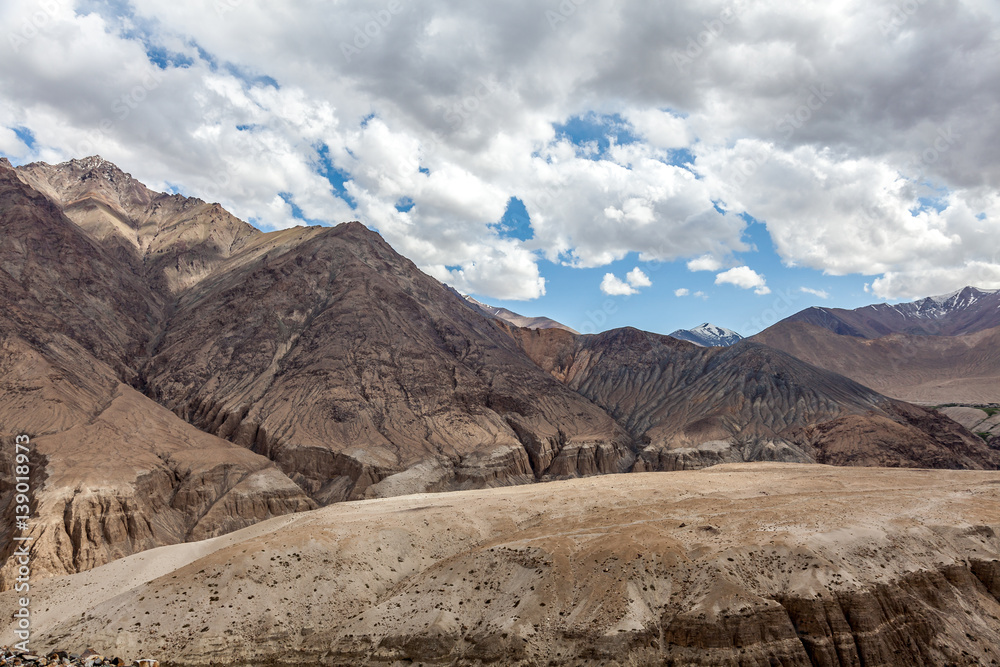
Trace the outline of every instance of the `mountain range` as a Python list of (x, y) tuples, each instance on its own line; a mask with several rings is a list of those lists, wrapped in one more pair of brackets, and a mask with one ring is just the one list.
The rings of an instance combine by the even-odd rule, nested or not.
[[(29, 433), (34, 454), (31, 563), (38, 627), (53, 642), (94, 640), (123, 652), (147, 645), (176, 652), (174, 664), (277, 664), (293, 652), (304, 662), (538, 661), (555, 649), (584, 662), (634, 656), (661, 664), (908, 664), (986, 657), (997, 627), (995, 472), (842, 471), (821, 465), (994, 471), (1000, 468), (1000, 442), (978, 436), (944, 413), (900, 400), (896, 389), (982, 368), (985, 388), (994, 359), (989, 291), (969, 290), (919, 306), (805, 312), (749, 339), (722, 346), (731, 332), (703, 324), (699, 343), (626, 327), (585, 336), (546, 318), (528, 318), (469, 299), (425, 274), (361, 222), (262, 233), (211, 202), (152, 191), (110, 162), (93, 157), (58, 165), (0, 166), (0, 436)], [(13, 597), (14, 483), (0, 476), (4, 521), (0, 598)], [(877, 362), (891, 344), (913, 358), (881, 385)], [(949, 413), (978, 430), (993, 414)]]
[(906, 400), (929, 404), (966, 403), (992, 403), (1000, 401), (1000, 291), (967, 287), (954, 293), (896, 305), (878, 304), (852, 310), (820, 308), (810, 308), (795, 314), (754, 336), (754, 340), (785, 351), (812, 364), (840, 373), (890, 396)]
[(466, 300), (486, 316), (502, 320), (519, 327), (533, 329), (557, 328), (565, 330), (575, 334), (578, 332), (567, 326), (549, 318), (543, 316), (529, 317), (518, 314), (505, 308), (487, 305), (468, 295), (463, 295)]
[(954, 336), (973, 333), (1000, 326), (1000, 290), (985, 290), (970, 286), (949, 294), (924, 298), (913, 302), (897, 304), (874, 304), (852, 310), (833, 308), (814, 307), (806, 309), (786, 318), (785, 322), (803, 322), (827, 329), (837, 334), (867, 339), (875, 339), (892, 334)]
[(262, 233), (212, 203), (152, 191), (115, 166), (95, 156), (58, 165), (0, 163), (0, 277), (5, 311), (0, 416), (6, 433), (33, 433), (48, 476), (38, 493), (37, 573), (75, 572), (154, 546), (218, 535), (269, 517), (345, 500), (517, 484), (614, 472), (676, 470), (727, 462), (776, 461), (952, 468), (998, 468), (1000, 453), (946, 416), (895, 400), (759, 342), (711, 348), (628, 328), (586, 336), (558, 327), (522, 328), (470, 301), (423, 273), (360, 222)]
[(674, 338), (688, 341), (700, 346), (709, 347), (727, 347), (736, 343), (744, 338), (738, 332), (708, 323), (703, 323), (697, 327), (687, 330), (683, 329), (675, 331), (668, 335)]

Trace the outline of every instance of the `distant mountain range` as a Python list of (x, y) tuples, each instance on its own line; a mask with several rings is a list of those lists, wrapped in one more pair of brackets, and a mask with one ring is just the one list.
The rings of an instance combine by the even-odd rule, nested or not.
[(754, 340), (785, 351), (810, 363), (845, 375), (890, 396), (925, 403), (988, 403), (1000, 401), (1000, 291), (983, 289), (970, 286), (949, 294), (896, 305), (878, 304), (851, 310), (827, 308), (809, 308), (793, 315), (754, 336)]
[[(884, 396), (862, 384), (755, 341), (709, 348), (627, 327), (585, 337), (544, 318), (527, 318), (472, 302), (425, 274), (360, 222), (261, 233), (211, 202), (151, 191), (113, 164), (95, 157), (54, 165), (39, 163), (16, 168), (0, 158), (0, 387), (0, 435), (30, 432), (47, 477), (35, 495), (33, 577), (82, 571), (147, 548), (227, 533), (267, 518), (344, 500), (517, 484), (605, 473), (696, 468), (720, 462), (773, 461), (937, 468), (999, 468), (1000, 452), (941, 414)], [(10, 583), (17, 567), (11, 559), (0, 573), (0, 586)], [(10, 555), (12, 522), (5, 522), (0, 536)], [(0, 478), (0, 498), (13, 499), (9, 478)], [(732, 333), (712, 326), (713, 343)]]
[(681, 329), (673, 332), (668, 336), (706, 347), (728, 347), (744, 339), (742, 335), (734, 331), (708, 323), (703, 324), (690, 330)]
[(466, 300), (486, 316), (502, 320), (519, 327), (531, 329), (539, 329), (558, 328), (574, 333), (579, 333), (572, 328), (546, 317), (526, 317), (504, 308), (487, 305), (468, 295), (462, 295)]
[(972, 333), (1000, 326), (1000, 290), (987, 290), (969, 286), (946, 295), (923, 298), (914, 302), (891, 305), (883, 303), (850, 310), (834, 308), (812, 307), (786, 318), (785, 322), (803, 322), (827, 329), (837, 334), (872, 339), (896, 333), (915, 335), (952, 336)]

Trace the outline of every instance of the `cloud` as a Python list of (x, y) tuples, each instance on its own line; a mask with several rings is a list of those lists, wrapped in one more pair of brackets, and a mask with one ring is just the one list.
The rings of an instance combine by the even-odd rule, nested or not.
[(635, 288), (644, 287), (649, 287), (653, 284), (648, 277), (639, 267), (636, 267), (626, 274), (626, 279), (629, 285)]
[(613, 295), (620, 295), (622, 296), (636, 294), (638, 291), (634, 287), (618, 278), (612, 273), (606, 273), (601, 281), (600, 288), (604, 294)]
[(648, 276), (637, 266), (627, 273), (624, 281), (615, 276), (613, 273), (606, 273), (603, 278), (600, 287), (602, 292), (609, 295), (629, 295), (639, 293), (639, 288), (650, 287), (652, 283)]
[[(1000, 288), (1000, 160), (1000, 129), (982, 120), (1000, 115), (999, 6), (986, 2), (922, 3), (900, 16), (897, 0), (796, 5), (783, 0), (734, 4), (682, 1), (659, 13), (637, 4), (590, 0), (553, 27), (533, 3), (403, 2), (376, 24), (378, 8), (358, 0), (323, 5), (303, 3), (277, 11), (259, 3), (189, 0), (119, 3), (11, 0), (0, 4), (0, 22), (9, 33), (0, 42), (0, 151), (18, 160), (61, 160), (99, 152), (151, 186), (215, 200), (266, 230), (302, 223), (293, 211), (326, 224), (361, 218), (422, 268), (490, 297), (532, 298), (544, 292), (544, 259), (576, 267), (602, 267), (636, 252), (641, 261), (688, 261), (689, 270), (720, 271), (734, 253), (747, 252), (745, 213), (764, 223), (782, 262), (835, 275), (864, 274), (879, 297), (892, 298), (947, 292), (969, 282)], [(532, 222), (530, 240), (509, 239), (496, 226), (511, 196), (524, 202)], [(601, 136), (573, 140), (556, 132), (572, 118), (608, 118)], [(728, 6), (737, 8), (719, 36), (700, 37)], [(693, 40), (703, 48), (682, 67), (674, 65)], [(30, 130), (31, 147), (12, 131)]]
[(716, 275), (715, 284), (731, 284), (744, 289), (754, 289), (755, 294), (762, 295), (769, 294), (771, 290), (766, 286), (765, 278), (747, 266), (739, 266)]
[(810, 294), (822, 299), (828, 299), (830, 295), (827, 291), (806, 287), (801, 287), (800, 291), (804, 293)]
[(709, 255), (704, 255), (702, 256), (688, 261), (686, 265), (689, 271), (695, 272), (698, 271), (718, 271), (722, 266), (721, 262)]
[(674, 290), (675, 297), (682, 297), (691, 296), (705, 300), (709, 297), (704, 292), (699, 290), (692, 293), (688, 288), (679, 288)]

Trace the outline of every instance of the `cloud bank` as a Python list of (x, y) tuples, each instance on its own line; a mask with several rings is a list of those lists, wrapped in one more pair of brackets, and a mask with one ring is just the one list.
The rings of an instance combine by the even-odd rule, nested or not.
[[(715, 271), (740, 287), (749, 281), (745, 214), (764, 223), (782, 262), (834, 275), (865, 274), (878, 297), (895, 298), (946, 292), (969, 283), (1000, 288), (1000, 128), (989, 120), (1000, 113), (1000, 5), (985, 1), (847, 2), (805, 6), (787, 1), (680, 2), (661, 7), (601, 0), (567, 3), (520, 1), (476, 5), (450, 0), (284, 5), (248, 0), (100, 2), (93, 0), (13, 0), (1, 6), (0, 152), (19, 160), (58, 161), (100, 152), (152, 186), (218, 201), (264, 229), (361, 219), (426, 271), (464, 291), (502, 299), (533, 299), (545, 293), (544, 261), (598, 268), (631, 256), (640, 262), (685, 260), (692, 271)], [(513, 200), (521, 202), (531, 223), (517, 229), (505, 221)], [(611, 290), (642, 286), (616, 278)]]

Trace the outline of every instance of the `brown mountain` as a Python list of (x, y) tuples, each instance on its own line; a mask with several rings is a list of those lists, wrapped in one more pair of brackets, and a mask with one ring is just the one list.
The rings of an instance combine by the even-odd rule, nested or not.
[(972, 333), (1000, 326), (1000, 290), (987, 290), (969, 286), (950, 294), (926, 298), (908, 303), (894, 304), (875, 304), (851, 310), (834, 308), (812, 307), (792, 315), (781, 322), (802, 322), (827, 329), (837, 334), (872, 339), (896, 333), (914, 335), (953, 336)]
[(149, 393), (195, 425), (272, 457), (320, 502), (404, 492), (526, 482), (543, 477), (628, 471), (635, 458), (627, 435), (604, 411), (541, 371), (522, 352), (497, 321), (483, 317), (450, 290), (422, 272), (358, 222), (331, 228), (310, 228), (265, 235), (179, 299), (176, 310), (143, 372)]
[(1000, 452), (984, 447), (982, 440), (935, 412), (887, 398), (840, 375), (810, 365), (776, 349), (744, 341), (727, 348), (706, 348), (672, 338), (628, 328), (591, 336), (573, 336), (564, 332), (514, 330), (527, 353), (543, 368), (571, 388), (605, 409), (642, 445), (635, 470), (676, 470), (724, 462), (766, 460), (830, 463), (844, 465), (993, 468), (1000, 464)]
[[(4, 315), (0, 322), (0, 426), (3, 436), (30, 433), (34, 455), (33, 575), (38, 576), (78, 571), (154, 546), (216, 535), (278, 514), (316, 507), (312, 501), (268, 459), (197, 430), (128, 385), (137, 379), (136, 360), (144, 356), (152, 325), (165, 315), (164, 300), (95, 240), (64, 215), (55, 203), (23, 183), (5, 160), (0, 165), (0, 290)], [(5, 557), (13, 547), (9, 538), (14, 528), (12, 481), (6, 476), (0, 479), (5, 519), (2, 530)], [(0, 572), (1, 583), (8, 586), (17, 565), (11, 561)], [(4, 463), (9, 471), (13, 448), (4, 451)]]
[[(629, 329), (588, 337), (557, 329), (525, 330), (485, 316), (460, 296), (423, 273), (360, 223), (260, 233), (206, 202), (152, 192), (108, 162), (92, 158), (56, 165), (0, 166), (0, 303), (9, 315), (3, 322), (3, 433), (30, 432), (44, 464), (34, 525), (39, 573), (74, 571), (149, 547), (216, 534), (277, 514), (347, 499), (516, 484), (610, 472), (695, 467), (726, 461), (786, 460), (861, 465), (997, 468), (997, 452), (949, 419), (881, 396), (868, 388), (758, 344), (709, 349)], [(0, 487), (10, 509), (10, 487)]]
[(65, 214), (118, 259), (129, 265), (152, 289), (173, 295), (203, 279), (222, 260), (237, 252), (261, 232), (230, 214), (219, 205), (179, 195), (154, 192), (111, 163), (96, 156), (52, 166), (45, 163), (32, 163), (18, 168), (17, 173), (23, 181), (55, 202)]
[(505, 308), (488, 305), (481, 302), (468, 295), (463, 295), (466, 300), (486, 316), (500, 319), (520, 328), (535, 329), (558, 328), (574, 333), (579, 333), (567, 326), (550, 318), (542, 316), (531, 317), (518, 314)]
[[(994, 472), (856, 469), (759, 463), (666, 474), (638, 474), (344, 504), (271, 520), (207, 542), (166, 547), (67, 578), (32, 583), (32, 647), (88, 646), (130, 659), (151, 655), (176, 666), (349, 665), (660, 665), (830, 667), (994, 664), (1000, 640), (1000, 475)], [(15, 592), (0, 593), (3, 608), (16, 609)], [(12, 637), (10, 617), (3, 618), (0, 630)]]
[(896, 334), (870, 339), (838, 334), (827, 329), (803, 322), (785, 320), (754, 336), (753, 340), (787, 352), (807, 362), (847, 376), (886, 395), (909, 401), (931, 404), (1000, 402), (1000, 326), (960, 336), (939, 336)]

